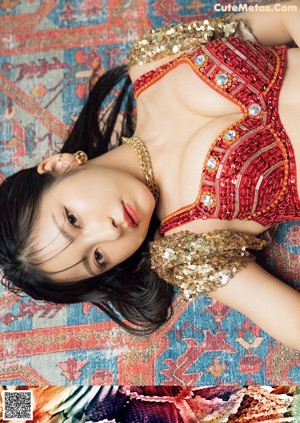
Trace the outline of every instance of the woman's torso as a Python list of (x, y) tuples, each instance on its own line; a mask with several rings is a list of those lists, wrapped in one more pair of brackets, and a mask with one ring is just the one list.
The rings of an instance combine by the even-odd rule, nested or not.
[[(198, 193), (203, 164), (210, 147), (218, 135), (226, 128), (240, 119), (243, 115), (239, 106), (213, 89), (198, 77), (189, 64), (184, 62), (167, 73), (154, 84), (141, 93), (137, 100), (137, 111), (138, 117), (135, 135), (140, 137), (146, 144), (150, 152), (155, 176), (160, 186), (161, 198), (157, 213), (160, 220), (177, 210), (194, 202)], [(290, 139), (294, 151), (297, 168), (296, 177), (300, 182), (300, 144), (299, 140), (300, 126), (299, 114), (300, 110), (300, 96), (296, 94), (300, 81), (298, 71), (300, 64), (299, 48), (288, 49), (288, 63), (279, 97), (279, 114), (284, 127)], [(217, 229), (228, 229), (242, 231), (257, 234), (265, 230), (265, 226), (253, 221), (234, 219), (230, 220), (208, 219), (197, 219), (168, 231), (167, 235), (186, 229), (196, 232), (205, 232)], [(140, 66), (135, 66), (130, 69), (130, 75), (133, 82), (142, 75), (174, 59), (177, 56), (170, 56), (161, 60)], [(298, 195), (300, 195), (300, 188), (298, 183)]]

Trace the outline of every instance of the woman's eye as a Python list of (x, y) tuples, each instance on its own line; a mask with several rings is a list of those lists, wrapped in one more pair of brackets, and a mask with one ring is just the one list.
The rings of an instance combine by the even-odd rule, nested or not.
[(103, 256), (98, 250), (95, 250), (94, 255), (95, 260), (99, 266), (103, 267), (106, 264)]
[(68, 221), (72, 226), (79, 227), (79, 225), (78, 225), (76, 217), (70, 212), (66, 209), (65, 208), (66, 214), (66, 216)]

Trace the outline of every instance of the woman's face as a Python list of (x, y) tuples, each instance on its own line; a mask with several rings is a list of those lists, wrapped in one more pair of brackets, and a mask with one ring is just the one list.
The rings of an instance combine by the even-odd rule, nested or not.
[(112, 268), (129, 257), (140, 247), (146, 236), (155, 205), (153, 197), (147, 187), (140, 181), (121, 171), (95, 165), (90, 162), (65, 176), (59, 177), (55, 183), (43, 196), (37, 226), (33, 233), (35, 241), (35, 248), (38, 252), (38, 267), (49, 273), (52, 280), (61, 281), (70, 281), (83, 279), (100, 274)]

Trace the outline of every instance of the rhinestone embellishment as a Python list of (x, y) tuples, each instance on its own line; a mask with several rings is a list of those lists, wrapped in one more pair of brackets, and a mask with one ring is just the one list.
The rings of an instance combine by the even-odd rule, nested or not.
[(199, 66), (204, 64), (205, 60), (206, 60), (206, 56), (202, 54), (201, 54), (197, 56), (195, 60), (195, 64)]
[(214, 201), (211, 195), (207, 194), (204, 194), (202, 197), (202, 202), (205, 206), (210, 207), (212, 207), (214, 205)]
[(226, 131), (224, 135), (224, 139), (227, 141), (232, 141), (234, 138), (235, 140), (235, 138), (237, 134), (235, 130), (229, 130), (227, 131)]
[(254, 116), (258, 116), (261, 112), (261, 108), (259, 104), (251, 104), (253, 105), (249, 106), (248, 110), (250, 115), (256, 117)]
[(217, 160), (215, 158), (211, 156), (207, 161), (206, 166), (208, 170), (213, 170), (215, 169), (217, 164)]
[(220, 86), (226, 85), (228, 83), (229, 79), (229, 77), (224, 73), (220, 73), (216, 76), (215, 80), (216, 78), (216, 83)]

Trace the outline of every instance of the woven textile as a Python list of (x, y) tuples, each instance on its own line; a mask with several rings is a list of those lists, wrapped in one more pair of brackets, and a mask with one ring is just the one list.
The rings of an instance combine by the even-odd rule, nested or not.
[[(26, 296), (15, 296), (1, 288), (0, 309), (0, 384), (17, 385), (190, 385), (215, 385), (220, 383), (291, 385), (300, 383), (300, 354), (276, 342), (245, 317), (223, 305), (204, 296), (187, 305), (178, 296), (174, 303), (174, 317), (154, 335), (144, 338), (135, 338), (125, 333), (95, 307), (88, 304), (81, 304), (69, 306), (38, 303)], [(32, 166), (48, 155), (58, 152), (71, 124), (76, 118), (86, 98), (90, 83), (107, 69), (125, 62), (128, 49), (134, 40), (146, 29), (176, 22), (215, 16), (211, 1), (173, 0), (158, 1), (134, 0), (129, 1), (105, 0), (23, 0), (5, 0), (0, 2), (0, 175), (1, 179), (23, 167)], [(260, 258), (261, 263), (280, 278), (300, 289), (300, 222), (281, 224), (272, 243)]]
[[(297, 406), (299, 395), (299, 388), (283, 386), (279, 387), (259, 386), (240, 387), (231, 385), (210, 387), (150, 386), (79, 387), (75, 386), (69, 387), (26, 387), (25, 390), (32, 390), (34, 404), (33, 411), (33, 421), (41, 423), (82, 423), (86, 422), (137, 423), (236, 423), (258, 422), (263, 423), (298, 423)], [(18, 395), (18, 391), (24, 388), (13, 387), (14, 391), (10, 395)], [(1, 395), (0, 397), (0, 417), (2, 412)], [(12, 388), (4, 387), (2, 391), (12, 390)], [(2, 403), (5, 409), (6, 401)], [(24, 423), (30, 422), (23, 419)]]

